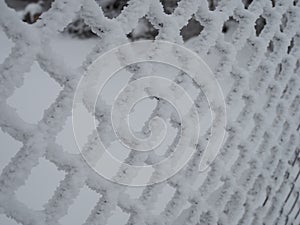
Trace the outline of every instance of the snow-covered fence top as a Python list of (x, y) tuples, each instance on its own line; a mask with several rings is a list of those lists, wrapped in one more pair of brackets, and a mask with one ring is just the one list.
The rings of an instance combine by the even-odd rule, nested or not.
[[(22, 224), (59, 224), (59, 220), (68, 213), (68, 209), (84, 186), (88, 187), (99, 195), (99, 201), (86, 220), (86, 224), (107, 224), (107, 220), (120, 208), (129, 217), (125, 224), (300, 224), (300, 180), (299, 176), (300, 126), (300, 2), (296, 0), (222, 0), (218, 1), (194, 0), (181, 0), (172, 14), (166, 14), (160, 0), (130, 0), (119, 16), (112, 19), (106, 17), (94, 0), (56, 0), (37, 22), (31, 25), (21, 22), (15, 12), (0, 0), (0, 23), (2, 28), (14, 44), (10, 54), (0, 66), (0, 125), (2, 130), (24, 145), (5, 167), (0, 177), (0, 212)], [(199, 141), (196, 152), (185, 168), (167, 181), (142, 188), (140, 196), (133, 197), (127, 193), (132, 188), (109, 182), (97, 174), (85, 163), (80, 154), (68, 154), (56, 141), (56, 137), (71, 114), (73, 96), (80, 78), (90, 64), (100, 55), (116, 46), (129, 42), (127, 36), (138, 24), (139, 19), (145, 17), (158, 32), (156, 39), (182, 44), (204, 58), (211, 67), (223, 89), (227, 107), (227, 136), (218, 156), (205, 173), (199, 173), (198, 167), (208, 134)], [(23, 84), (24, 73), (28, 72), (35, 61), (63, 88), (54, 103), (45, 111), (42, 119), (36, 124), (30, 124), (22, 120), (6, 100)], [(50, 46), (50, 40), (58, 32), (62, 31), (79, 14), (99, 37), (98, 43), (82, 65), (76, 69), (69, 68)], [(22, 203), (16, 198), (15, 193), (43, 157), (56, 165), (58, 170), (64, 170), (66, 175), (41, 211), (34, 210)], [(98, 131), (110, 137), (108, 109), (103, 104), (96, 113), (96, 118), (100, 121)], [(181, 32), (192, 18), (199, 22), (203, 28), (200, 33), (185, 42)], [(125, 162), (132, 163), (150, 163), (156, 160), (155, 154), (131, 152)], [(173, 195), (158, 213), (153, 210), (159, 200), (159, 196), (166, 187), (173, 190)], [(151, 115), (171, 118), (171, 112), (161, 99), (157, 99), (157, 106)], [(172, 78), (186, 89), (194, 88), (194, 83), (180, 72)], [(209, 110), (205, 110), (205, 100), (199, 94), (194, 102), (204, 119)], [(139, 66), (128, 69), (134, 80), (141, 75)], [(85, 150), (87, 154), (97, 140), (96, 136), (91, 138)], [(172, 123), (175, 128), (179, 126), (177, 119), (173, 118)], [(173, 149), (171, 145), (166, 154)]]

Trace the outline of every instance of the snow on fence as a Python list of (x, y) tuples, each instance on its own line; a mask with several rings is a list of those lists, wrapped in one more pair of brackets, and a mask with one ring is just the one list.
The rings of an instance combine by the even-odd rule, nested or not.
[[(118, 213), (118, 208), (128, 215), (128, 221), (122, 221), (126, 224), (300, 224), (300, 156), (300, 88), (300, 2), (296, 0), (255, 0), (251, 1), (229, 0), (212, 1), (188, 0), (181, 0), (172, 14), (166, 14), (160, 0), (130, 0), (128, 4), (116, 18), (107, 18), (94, 0), (56, 0), (48, 11), (42, 14), (41, 19), (31, 25), (21, 22), (15, 12), (0, 0), (0, 23), (7, 36), (15, 43), (10, 54), (1, 65), (0, 90), (0, 125), (2, 130), (24, 145), (5, 167), (0, 177), (0, 212), (22, 224), (59, 224), (59, 220), (65, 215), (82, 188), (86, 186), (98, 194), (99, 198), (98, 202), (86, 220), (85, 224), (107, 224), (107, 220), (113, 215)], [(69, 154), (54, 139), (62, 129), (66, 120), (71, 114), (73, 95), (81, 75), (95, 58), (115, 46), (129, 42), (127, 35), (138, 25), (138, 20), (145, 16), (158, 32), (156, 39), (183, 44), (207, 60), (222, 86), (225, 95), (228, 113), (227, 137), (219, 155), (206, 173), (199, 173), (198, 165), (206, 140), (205, 136), (200, 140), (197, 151), (186, 167), (173, 177), (162, 183), (144, 187), (140, 196), (132, 197), (126, 192), (131, 188), (107, 181), (90, 169), (79, 154)], [(15, 111), (6, 101), (23, 82), (24, 73), (28, 72), (35, 61), (63, 88), (58, 97), (44, 113), (43, 119), (36, 124), (30, 124), (22, 120)], [(82, 66), (77, 69), (68, 68), (51, 47), (49, 41), (54, 34), (61, 31), (76, 18), (78, 13), (99, 37), (99, 41)], [(40, 158), (44, 158), (55, 164), (58, 170), (63, 170), (66, 175), (42, 210), (37, 211), (20, 202), (14, 194), (25, 182), (34, 167), (38, 165)], [(200, 34), (184, 42), (180, 32), (192, 17), (203, 26)], [(173, 190), (174, 194), (158, 213), (152, 210), (159, 200), (158, 196), (166, 186)], [(151, 154), (143, 153), (139, 154), (131, 153), (125, 161), (132, 162), (151, 162)], [(98, 116), (102, 121), (97, 129), (101, 132), (107, 132), (105, 106)], [(169, 109), (158, 99), (157, 106), (151, 115), (153, 117)], [(184, 76), (179, 75), (173, 78), (182, 81), (187, 89), (193, 85), (192, 81), (184, 80)], [(201, 111), (202, 100), (198, 97), (195, 103)], [(135, 69), (131, 70), (133, 78), (140, 75)], [(213, 58), (213, 63), (209, 58), (213, 55), (218, 56)]]

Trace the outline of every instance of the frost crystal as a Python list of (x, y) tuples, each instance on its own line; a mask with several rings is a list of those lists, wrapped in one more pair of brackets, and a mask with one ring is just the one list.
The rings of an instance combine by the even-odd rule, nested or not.
[[(118, 10), (120, 14), (107, 16), (95, 0), (55, 0), (50, 9), (42, 14), (35, 24), (29, 25), (19, 20), (18, 14), (7, 6), (4, 0), (0, 0), (0, 25), (4, 32), (15, 44), (10, 53), (0, 67), (0, 126), (2, 130), (24, 145), (20, 150), (4, 168), (0, 177), (0, 212), (24, 225), (59, 224), (59, 220), (68, 213), (68, 209), (83, 187), (87, 186), (99, 195), (99, 200), (86, 219), (85, 224), (106, 224), (111, 215), (121, 211), (128, 216), (124, 224), (278, 224), (300, 224), (300, 156), (300, 109), (300, 1), (294, 0), (202, 0), (183, 0), (164, 5), (169, 1), (150, 0), (131, 0), (125, 3), (123, 8)], [(162, 183), (142, 188), (140, 196), (133, 197), (129, 194), (138, 190), (112, 183), (100, 177), (91, 170), (79, 154), (68, 153), (55, 143), (55, 138), (63, 128), (64, 123), (71, 114), (73, 96), (81, 75), (98, 56), (118, 45), (129, 42), (130, 32), (133, 40), (145, 37), (141, 33), (148, 32), (145, 24), (150, 24), (156, 39), (182, 44), (203, 57), (213, 70), (224, 91), (228, 113), (227, 137), (219, 155), (208, 170), (199, 174), (198, 165), (209, 134), (209, 127), (204, 127), (205, 133), (197, 146), (197, 151), (187, 166), (173, 177)], [(6, 101), (23, 82), (24, 73), (28, 72), (35, 61), (62, 87), (58, 97), (49, 108), (45, 110), (43, 118), (36, 124), (30, 124), (22, 120)], [(67, 66), (51, 47), (50, 40), (55, 34), (64, 30), (79, 15), (100, 39), (83, 64), (77, 70)], [(62, 170), (67, 174), (41, 211), (36, 211), (22, 203), (16, 198), (15, 193), (30, 175), (32, 168), (36, 166), (43, 157), (55, 164), (58, 170)], [(111, 143), (111, 128), (107, 121), (110, 114), (105, 103), (99, 103), (95, 116), (100, 121), (98, 129), (99, 133), (103, 133), (107, 142)], [(150, 117), (169, 118), (173, 127), (178, 128), (180, 124), (177, 118), (162, 99), (157, 99), (157, 105)], [(125, 161), (130, 164), (139, 163), (150, 163), (160, 158), (154, 154), (131, 152)], [(154, 214), (153, 207), (162, 199), (158, 197), (166, 187), (173, 189), (174, 193), (164, 204), (160, 212)], [(196, 85), (183, 74), (174, 74), (173, 80), (191, 91)], [(205, 110), (205, 97), (198, 95), (195, 101), (203, 121), (207, 120), (208, 110)], [(126, 70), (131, 73), (131, 81), (141, 76), (144, 67), (137, 65)], [(181, 32), (190, 28), (189, 20), (198, 25), (199, 32), (188, 32), (189, 36), (182, 36)], [(96, 145), (97, 135), (92, 133), (85, 150), (86, 154)], [(39, 5), (32, 5), (26, 9), (31, 16), (41, 13)], [(177, 138), (164, 153), (170, 155)], [(120, 176), (131, 171), (118, 171)], [(142, 27), (139, 21), (144, 21)]]

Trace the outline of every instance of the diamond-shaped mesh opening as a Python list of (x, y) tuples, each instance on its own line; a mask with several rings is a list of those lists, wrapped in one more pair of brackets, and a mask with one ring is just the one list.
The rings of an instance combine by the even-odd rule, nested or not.
[[(296, 183), (296, 181), (297, 183), (300, 178), (300, 168), (298, 171), (298, 172), (293, 181)], [(298, 156), (297, 161), (298, 162), (300, 161), (300, 159)], [(299, 162), (298, 164), (298, 168), (299, 166)]]
[[(65, 34), (66, 32), (70, 34), (74, 37), (82, 38), (86, 38), (97, 37), (97, 36), (92, 30), (89, 25), (88, 25), (84, 22), (83, 18), (81, 18), (79, 12), (76, 17), (64, 30)], [(99, 6), (99, 10), (103, 9), (102, 10), (105, 16), (111, 19), (117, 17), (128, 4), (128, 0), (106, 0), (102, 1), (100, 0), (96, 0)]]
[(4, 133), (0, 128), (0, 138), (1, 148), (0, 167), (0, 173), (4, 168), (8, 163), (9, 163), (11, 158), (16, 154), (21, 147), (22, 145), (23, 144), (19, 142), (14, 139), (9, 135), (6, 133)]
[(292, 188), (287, 197), (285, 203), (283, 210), (288, 214), (286, 215), (291, 215), (295, 209), (296, 212), (294, 212), (296, 217), (297, 214), (299, 205), (297, 204), (300, 196), (299, 195), (299, 190), (297, 193), (297, 188), (295, 191), (295, 188)]
[(77, 148), (76, 142), (75, 139), (73, 132), (72, 122), (72, 118), (69, 117), (66, 122), (63, 128), (60, 133), (56, 136), (56, 143), (63, 147), (64, 151), (74, 154), (78, 154), (79, 152)]
[(43, 209), (43, 207), (53, 195), (61, 180), (63, 180), (65, 173), (59, 171), (55, 165), (47, 160), (43, 158), (41, 158), (38, 165), (32, 169), (29, 178), (26, 180), (25, 185), (21, 186), (16, 192), (16, 196), (20, 201), (24, 203), (32, 209), (39, 210)]
[(96, 193), (86, 186), (84, 186), (80, 191), (79, 195), (78, 195), (74, 201), (74, 203), (70, 206), (68, 210), (68, 214), (63, 217), (59, 220), (60, 224), (65, 225), (70, 225), (70, 224), (74, 225), (78, 224), (79, 225), (84, 224), (90, 214), (90, 213), (97, 203), (100, 197), (99, 194)]
[[(6, 4), (11, 8), (15, 9), (16, 11), (20, 11), (25, 9), (27, 5), (31, 3), (35, 3), (35, 4), (39, 2), (39, 0), (5, 0)], [(52, 2), (54, 2), (54, 0), (43, 0), (41, 1), (40, 1), (45, 12), (47, 10), (51, 7)], [(29, 8), (31, 8), (30, 6)], [(34, 5), (33, 6), (34, 8)]]
[(276, 81), (277, 80), (280, 79), (282, 71), (282, 66), (283, 68), (282, 63), (279, 63), (276, 68), (274, 77)]
[(198, 36), (204, 28), (200, 23), (200, 22), (196, 20), (194, 16), (188, 21), (188, 24), (181, 29), (180, 34), (185, 42), (194, 37)]
[(296, 73), (297, 73), (298, 69), (299, 71), (300, 65), (300, 60), (297, 60), (296, 65), (293, 72)]
[(2, 64), (7, 57), (11, 52), (11, 50), (14, 45), (14, 43), (10, 40), (12, 39), (9, 39), (1, 28), (0, 29), (0, 41), (1, 45), (0, 58), (0, 64)]
[(181, 0), (160, 0), (161, 4), (162, 3), (164, 10), (165, 13), (168, 14), (172, 14), (178, 5), (178, 2)]
[(207, 0), (208, 2), (208, 6), (210, 11), (214, 11), (217, 7), (219, 2), (221, 1), (219, 0)]
[(281, 96), (281, 98), (285, 98), (284, 97), (288, 90), (289, 85), (287, 84), (283, 90)]
[(124, 212), (121, 208), (117, 206), (115, 210), (113, 212), (112, 210), (112, 215), (109, 217), (107, 221), (107, 225), (125, 225), (128, 220), (130, 215), (129, 214)]
[(256, 36), (259, 36), (264, 28), (266, 24), (266, 19), (262, 16), (261, 16), (256, 20), (255, 24)]
[(288, 18), (286, 13), (284, 14), (283, 15), (281, 19), (280, 30), (282, 32), (284, 32), (285, 27), (287, 26)]
[(28, 4), (28, 1), (17, 1), (5, 0), (5, 4), (6, 3), (8, 7), (15, 9), (17, 11), (23, 10)]
[(269, 200), (270, 202), (270, 197), (269, 199), (270, 195), (271, 188), (269, 185), (266, 189), (265, 193), (265, 197), (263, 201), (262, 206), (263, 208), (268, 202)]
[(128, 6), (128, 4), (129, 0), (109, 0), (111, 1), (105, 0), (96, 0), (96, 1), (101, 7), (103, 11), (105, 16), (111, 19), (116, 17), (121, 13), (124, 8), (124, 7)]
[(79, 14), (64, 30), (63, 32), (66, 33), (70, 34), (73, 37), (84, 38), (97, 37), (97, 35), (96, 34), (92, 32), (91, 28), (85, 23), (83, 19), (79, 17)]
[(228, 20), (224, 23), (222, 30), (222, 33), (224, 33), (224, 37), (225, 41), (229, 41), (228, 42), (232, 40), (232, 37), (235, 32), (237, 29), (239, 25), (239, 23), (235, 18), (234, 20), (233, 16), (230, 16)]
[(300, 213), (300, 207), (299, 203), (296, 203), (295, 206), (289, 215), (290, 221), (297, 221), (298, 218)]
[(242, 0), (242, 1), (244, 5), (245, 9), (249, 9), (248, 8), (253, 1), (254, 0)]
[(290, 54), (294, 46), (294, 38), (292, 38), (289, 46), (288, 45), (287, 53)]
[[(300, 122), (299, 125), (298, 125), (296, 130), (299, 131), (300, 131)], [(298, 96), (298, 99), (300, 99), (300, 96)], [(299, 100), (299, 102), (300, 102), (300, 101)]]
[(86, 59), (87, 55), (88, 56), (99, 40), (100, 39), (94, 38), (83, 39), (81, 38), (74, 38), (73, 35), (67, 35), (59, 33), (58, 35), (54, 36), (51, 40), (50, 45), (53, 50), (55, 49), (55, 53), (59, 56), (63, 58), (63, 62), (69, 66), (70, 67), (75, 69), (81, 66)]
[(127, 36), (130, 40), (135, 41), (139, 40), (144, 39), (154, 40), (156, 36), (157, 36), (159, 31), (152, 25), (146, 17), (142, 17), (144, 18), (139, 19), (137, 27), (132, 30)]
[(295, 154), (295, 155), (291, 162), (290, 176), (292, 179), (293, 180), (297, 180), (299, 177), (298, 176), (300, 168), (299, 162), (300, 158), (299, 151), (297, 156), (297, 154)]
[[(299, 123), (296, 129), (296, 131), (298, 131), (299, 133), (300, 129), (300, 123)], [(300, 105), (300, 96), (296, 96), (298, 99), (298, 105)], [(295, 99), (294, 98), (294, 100), (295, 100)]]
[(58, 95), (61, 88), (46, 72), (41, 69), (37, 62), (34, 62), (31, 68), (30, 72), (25, 74), (24, 84), (20, 88), (16, 89), (13, 95), (9, 97), (7, 101), (9, 105), (15, 108), (20, 117), (24, 120), (30, 123), (36, 123), (42, 119), (45, 108), (46, 109), (52, 104)]
[(276, 3), (276, 0), (271, 0), (272, 6), (273, 7), (275, 7)]
[(129, 116), (129, 121), (132, 131), (137, 132), (141, 132), (143, 127), (144, 127), (145, 123), (150, 116), (151, 116), (151, 113), (155, 108), (158, 100), (154, 99), (147, 98), (140, 101), (134, 105)]
[(274, 53), (274, 46), (275, 48), (273, 40), (270, 40), (268, 47), (267, 45), (267, 50), (265, 54), (267, 56), (269, 56), (273, 51)]
[(40, 0), (42, 1), (36, 0), (28, 0), (24, 1), (16, 0), (10, 1), (12, 0), (5, 0), (6, 4), (10, 7), (16, 10), (19, 14), (22, 20), (27, 23), (32, 24), (36, 22), (44, 12), (48, 10), (51, 6), (51, 5), (54, 0)]

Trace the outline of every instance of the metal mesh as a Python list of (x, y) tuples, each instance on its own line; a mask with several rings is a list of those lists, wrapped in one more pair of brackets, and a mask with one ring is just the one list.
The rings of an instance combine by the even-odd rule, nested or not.
[[(300, 114), (300, 3), (296, 0), (262, 0), (245, 1), (235, 0), (214, 1), (213, 5), (206, 1), (194, 0), (181, 0), (172, 14), (166, 14), (160, 0), (130, 0), (127, 5), (117, 17), (112, 19), (105, 17), (101, 9), (95, 1), (56, 0), (48, 11), (43, 14), (38, 22), (32, 25), (28, 25), (20, 21), (15, 12), (7, 7), (4, 1), (0, 1), (0, 25), (14, 45), (10, 54), (1, 65), (0, 92), (0, 102), (1, 106), (0, 123), (2, 130), (24, 145), (5, 167), (0, 178), (0, 212), (22, 224), (59, 224), (59, 219), (68, 213), (68, 208), (85, 185), (99, 194), (99, 201), (86, 220), (85, 224), (107, 224), (108, 219), (118, 207), (130, 217), (123, 224), (300, 224), (300, 178), (299, 148)], [(205, 58), (213, 54), (218, 54), (218, 60), (211, 65), (220, 82), (224, 84), (224, 91), (230, 116), (227, 129), (228, 135), (220, 153), (207, 172), (199, 174), (197, 165), (205, 142), (205, 137), (199, 144), (199, 150), (188, 165), (173, 177), (162, 183), (145, 187), (139, 198), (133, 198), (125, 192), (131, 188), (109, 182), (99, 176), (88, 167), (80, 155), (67, 153), (54, 141), (71, 112), (73, 95), (81, 75), (96, 57), (115, 46), (129, 41), (127, 35), (137, 26), (138, 20), (145, 16), (158, 32), (156, 38), (182, 44)], [(43, 119), (34, 125), (25, 123), (6, 102), (7, 98), (13, 94), (16, 88), (22, 86), (25, 72), (29, 71), (34, 61), (61, 86), (62, 90), (55, 101), (44, 113)], [(76, 16), (77, 12), (99, 37), (99, 41), (80, 68), (73, 70), (66, 66), (50, 46), (49, 41), (54, 34), (63, 30)], [(66, 175), (57, 188), (54, 194), (41, 211), (35, 211), (16, 199), (15, 192), (23, 184), (42, 157), (54, 163), (58, 170), (64, 170)], [(185, 42), (180, 32), (192, 17), (204, 27), (199, 34)], [(153, 212), (154, 205), (159, 201), (158, 196), (167, 185), (174, 190), (173, 196), (158, 214)], [(159, 104), (151, 116), (156, 115), (164, 106)], [(126, 160), (133, 161), (142, 159), (133, 154)], [(233, 31), (228, 32), (228, 23), (235, 23)], [(248, 51), (247, 57), (241, 53)], [(145, 162), (148, 155), (143, 155)], [(186, 82), (187, 87), (193, 83)]]

